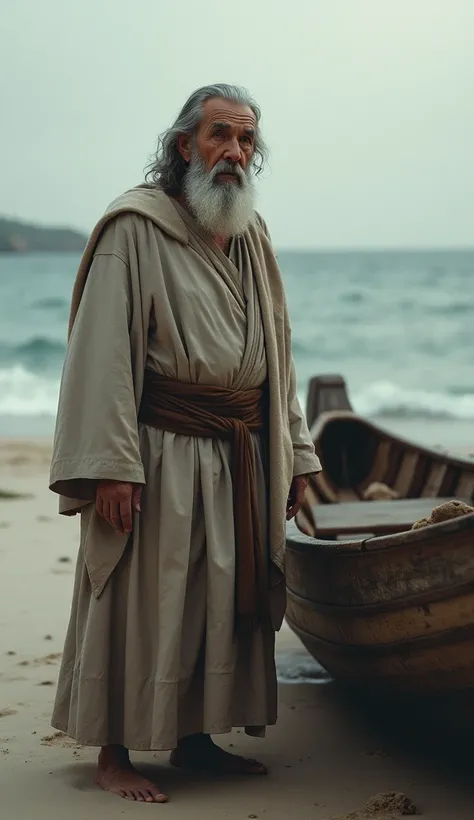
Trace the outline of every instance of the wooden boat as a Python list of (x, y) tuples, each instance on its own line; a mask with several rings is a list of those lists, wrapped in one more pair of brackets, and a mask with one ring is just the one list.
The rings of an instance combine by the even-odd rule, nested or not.
[[(371, 690), (409, 695), (463, 692), (472, 688), (474, 704), (474, 513), (418, 529), (410, 529), (420, 510), (426, 514), (448, 497), (471, 502), (474, 494), (474, 463), (408, 442), (361, 417), (352, 410), (342, 377), (322, 377), (311, 380), (307, 416), (324, 471), (312, 479), (303, 509), (287, 529), (287, 621), (314, 658), (336, 679)], [(381, 481), (400, 496), (400, 501), (363, 501), (368, 485)], [(393, 505), (390, 521), (386, 519), (389, 505)]]

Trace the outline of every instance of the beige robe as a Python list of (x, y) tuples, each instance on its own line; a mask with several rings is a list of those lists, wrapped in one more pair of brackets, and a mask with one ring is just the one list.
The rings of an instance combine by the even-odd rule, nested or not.
[[(282, 293), (281, 282), (268, 285), (266, 259), (274, 256), (261, 219), (233, 243), (228, 258), (181, 207), (147, 185), (139, 187), (116, 202), (93, 233), (80, 268), (72, 306), (73, 326), (63, 373), (51, 473), (51, 488), (62, 495), (61, 512), (81, 511), (81, 538), (72, 608), (52, 723), (86, 745), (121, 744), (133, 750), (172, 749), (180, 737), (197, 732), (218, 734), (240, 725), (254, 735), (276, 721), (276, 685), (273, 632), (236, 637), (234, 633), (234, 525), (229, 443), (179, 436), (136, 423), (145, 365), (176, 379), (240, 389), (258, 386), (268, 377), (271, 397), (285, 392), (285, 402), (270, 410), (270, 451), (265, 453), (259, 436), (253, 436), (263, 543), (268, 545), (268, 568), (274, 629), (279, 629), (284, 613), (283, 555), (285, 502), (292, 475), (321, 469), (296, 397), (285, 302), (271, 299), (272, 291)], [(97, 513), (93, 504), (96, 482), (101, 477), (144, 484), (140, 515), (135, 515), (132, 536), (118, 536)]]

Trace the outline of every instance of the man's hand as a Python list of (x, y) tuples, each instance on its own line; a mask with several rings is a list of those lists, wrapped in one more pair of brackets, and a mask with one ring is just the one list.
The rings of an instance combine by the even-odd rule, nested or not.
[(123, 482), (108, 480), (99, 481), (96, 494), (96, 506), (98, 513), (121, 535), (132, 532), (132, 511), (140, 512), (140, 502), (142, 486), (133, 484), (129, 482)]
[(293, 478), (287, 504), (287, 513), (286, 517), (288, 521), (296, 516), (300, 509), (304, 499), (305, 493), (308, 483), (308, 475), (300, 475)]

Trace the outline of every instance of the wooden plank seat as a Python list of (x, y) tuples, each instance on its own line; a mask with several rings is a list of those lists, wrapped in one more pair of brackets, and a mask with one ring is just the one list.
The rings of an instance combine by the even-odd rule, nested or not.
[(315, 526), (315, 537), (331, 537), (351, 533), (351, 534), (370, 533), (377, 535), (402, 532), (410, 529), (417, 520), (431, 516), (432, 509), (450, 500), (460, 500), (470, 504), (469, 499), (438, 498), (440, 497), (428, 498), (421, 498), (374, 501), (345, 502), (332, 504), (316, 505), (312, 506), (312, 515)]

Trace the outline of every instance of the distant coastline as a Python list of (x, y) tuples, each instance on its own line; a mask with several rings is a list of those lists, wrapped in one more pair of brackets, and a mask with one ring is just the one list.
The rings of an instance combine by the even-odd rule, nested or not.
[(0, 217), (0, 253), (60, 252), (77, 251), (82, 251), (86, 245), (87, 237), (80, 232), (69, 228), (55, 227), (45, 227), (8, 218)]

